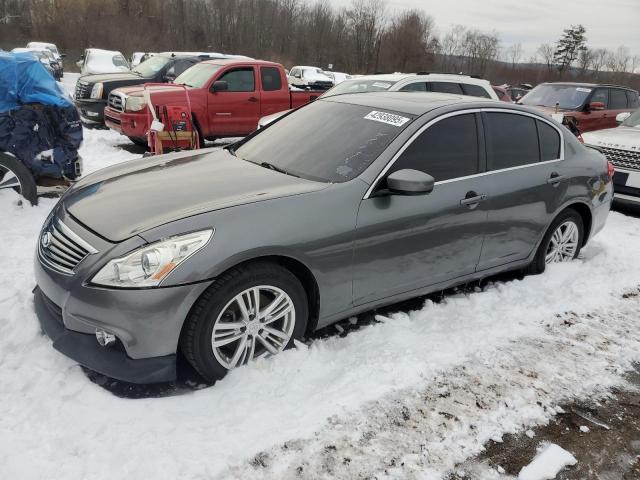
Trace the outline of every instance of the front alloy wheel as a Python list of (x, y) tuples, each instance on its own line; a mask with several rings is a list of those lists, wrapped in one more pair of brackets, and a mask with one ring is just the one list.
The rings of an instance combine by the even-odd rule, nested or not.
[(228, 371), (246, 364), (256, 359), (275, 355), (294, 345), (294, 339), (302, 338), (307, 328), (308, 312), (308, 300), (306, 292), (299, 279), (289, 270), (277, 263), (263, 261), (233, 268), (218, 277), (196, 302), (185, 322), (180, 337), (180, 347), (187, 360), (206, 381), (213, 382), (224, 377)]
[(216, 359), (220, 364), (229, 370), (258, 358), (271, 354), (275, 355), (284, 350), (291, 338), (295, 325), (295, 307), (289, 295), (278, 287), (267, 285), (262, 285), (245, 290), (233, 298), (224, 308), (214, 323), (211, 340), (213, 352)]

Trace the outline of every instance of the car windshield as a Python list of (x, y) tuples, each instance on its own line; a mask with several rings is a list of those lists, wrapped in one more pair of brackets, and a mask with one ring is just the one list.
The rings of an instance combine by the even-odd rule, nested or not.
[(640, 128), (640, 109), (638, 109), (622, 123), (623, 126)]
[(371, 107), (319, 100), (293, 112), (267, 127), (241, 145), (234, 153), (242, 159), (296, 176), (316, 181), (335, 183), (348, 181), (360, 175), (387, 147), (411, 121), (415, 116), (403, 113), (377, 111)]
[(333, 87), (323, 94), (322, 97), (328, 97), (336, 95), (354, 93), (361, 93), (379, 91), (386, 91), (398, 81), (376, 80), (364, 80), (354, 79), (352, 80), (346, 80)]
[(174, 83), (178, 84), (182, 84), (190, 87), (199, 88), (203, 87), (213, 75), (216, 72), (221, 68), (221, 65), (217, 65), (208, 63), (199, 63), (189, 68), (175, 79)]
[(560, 109), (573, 110), (583, 105), (586, 99), (591, 92), (593, 88), (556, 84), (546, 84), (537, 86), (521, 99), (520, 103), (525, 105), (534, 106), (555, 107), (557, 103)]
[(133, 72), (138, 74), (142, 77), (148, 78), (153, 77), (161, 70), (170, 62), (170, 58), (165, 57), (161, 56), (154, 56), (143, 62), (133, 69)]

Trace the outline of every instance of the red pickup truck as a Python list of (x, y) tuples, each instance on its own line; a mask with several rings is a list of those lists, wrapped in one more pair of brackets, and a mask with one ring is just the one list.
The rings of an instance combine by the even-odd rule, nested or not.
[[(194, 65), (175, 79), (174, 83), (186, 85), (195, 123), (202, 138), (212, 140), (218, 138), (244, 136), (256, 130), (259, 119), (264, 116), (304, 105), (320, 96), (325, 91), (290, 91), (284, 68), (278, 63), (252, 60), (211, 60)], [(145, 143), (148, 129), (148, 108), (143, 97), (143, 85), (113, 90), (109, 96), (104, 116), (106, 126), (127, 136), (137, 143)], [(186, 105), (185, 91), (169, 85), (165, 88), (159, 87), (152, 90), (151, 99), (154, 106), (171, 105)]]

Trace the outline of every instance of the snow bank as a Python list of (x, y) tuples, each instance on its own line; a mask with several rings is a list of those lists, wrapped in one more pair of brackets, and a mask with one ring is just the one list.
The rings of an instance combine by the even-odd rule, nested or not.
[(559, 472), (565, 467), (574, 465), (578, 462), (572, 454), (552, 442), (541, 447), (532, 462), (528, 465), (522, 468), (518, 476), (518, 480), (553, 480)]

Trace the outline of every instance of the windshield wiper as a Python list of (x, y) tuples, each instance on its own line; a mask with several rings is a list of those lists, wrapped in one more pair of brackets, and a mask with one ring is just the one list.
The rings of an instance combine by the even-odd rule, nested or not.
[(265, 168), (281, 173), (293, 176), (295, 177), (300, 178), (300, 177), (273, 164), (268, 162), (261, 162), (259, 165)]

